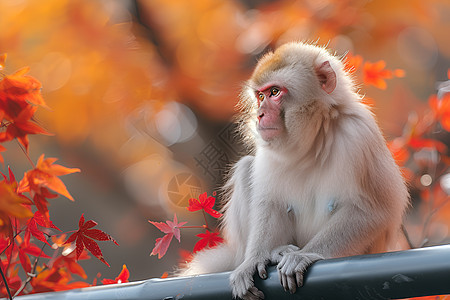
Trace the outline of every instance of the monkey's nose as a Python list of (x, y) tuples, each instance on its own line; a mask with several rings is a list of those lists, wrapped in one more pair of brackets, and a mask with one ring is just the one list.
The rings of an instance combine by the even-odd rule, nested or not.
[(258, 121), (259, 121), (263, 118), (264, 114), (265, 113), (261, 113), (258, 117)]

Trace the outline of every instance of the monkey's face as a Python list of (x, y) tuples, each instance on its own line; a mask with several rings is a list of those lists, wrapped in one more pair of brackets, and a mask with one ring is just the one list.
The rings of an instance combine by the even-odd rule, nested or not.
[[(313, 78), (310, 76), (306, 66), (300, 63), (292, 64), (281, 64), (282, 67), (276, 68), (271, 65), (265, 67), (265, 73), (262, 74), (258, 73), (251, 78), (249, 85), (253, 87), (252, 91), (253, 101), (256, 105), (256, 114), (255, 119), (257, 132), (261, 139), (274, 147), (278, 145), (282, 147), (286, 147), (290, 144), (296, 142), (302, 134), (304, 122), (300, 122), (300, 119), (306, 118), (305, 114), (300, 114), (306, 105), (310, 105), (311, 101), (315, 98), (311, 91), (311, 82)], [(274, 69), (269, 70), (270, 66)]]
[(256, 129), (260, 138), (273, 148), (286, 148), (295, 147), (306, 138), (317, 130), (318, 122), (317, 117), (322, 107), (326, 109), (331, 106), (329, 94), (333, 92), (336, 86), (336, 75), (328, 60), (328, 56), (324, 54), (319, 59), (320, 49), (314, 46), (295, 43), (291, 43), (279, 48), (274, 52), (267, 53), (258, 63), (250, 79), (247, 83), (247, 87), (241, 95), (242, 102), (247, 104), (247, 108), (253, 113), (247, 117), (251, 119), (251, 126), (256, 123)]
[(287, 93), (287, 88), (274, 84), (270, 84), (254, 91), (256, 96), (258, 109), (257, 114), (257, 129), (262, 139), (266, 141), (270, 141), (279, 136), (285, 131), (285, 125), (282, 116), (282, 110), (283, 100)]

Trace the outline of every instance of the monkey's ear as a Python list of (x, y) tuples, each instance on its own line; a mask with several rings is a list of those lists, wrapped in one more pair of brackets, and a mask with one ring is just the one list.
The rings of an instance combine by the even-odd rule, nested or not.
[(316, 74), (323, 90), (329, 94), (333, 92), (336, 87), (336, 75), (329, 62), (330, 61), (324, 61), (320, 66), (316, 66), (315, 68)]

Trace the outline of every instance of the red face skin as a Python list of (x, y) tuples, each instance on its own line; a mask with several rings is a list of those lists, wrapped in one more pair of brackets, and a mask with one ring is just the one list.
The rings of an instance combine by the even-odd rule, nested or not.
[(263, 140), (269, 141), (275, 138), (281, 134), (284, 129), (284, 123), (281, 117), (281, 107), (283, 96), (287, 93), (287, 89), (276, 85), (271, 84), (254, 91), (258, 102), (258, 123), (257, 128)]

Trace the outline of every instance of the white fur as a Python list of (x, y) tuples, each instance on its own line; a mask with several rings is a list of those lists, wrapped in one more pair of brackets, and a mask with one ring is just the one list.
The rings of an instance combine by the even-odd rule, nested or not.
[[(344, 71), (341, 61), (328, 53), (326, 49), (303, 43), (290, 43), (279, 48), (275, 54), (269, 54), (261, 60), (241, 96), (245, 114), (241, 120), (254, 132), (256, 109), (253, 90), (261, 85), (273, 84), (285, 86), (289, 92), (283, 104), (286, 135), (272, 141), (264, 141), (256, 135), (254, 139), (256, 155), (242, 158), (236, 165), (226, 188), (229, 192), (222, 224), (225, 243), (219, 247), (198, 253), (184, 271), (184, 275), (233, 270), (230, 280), (234, 296), (246, 299), (260, 299), (263, 295), (253, 286), (253, 276), (255, 272), (264, 278), (266, 265), (270, 260), (279, 264), (280, 279), (284, 287), (292, 292), (303, 282), (302, 276), (306, 268), (317, 259), (386, 251), (395, 243), (404, 211), (408, 204), (408, 192), (398, 168), (385, 144), (384, 139), (369, 109), (362, 104), (351, 79)], [(321, 89), (314, 70), (325, 61), (329, 62), (336, 75), (336, 87), (330, 95)]]

